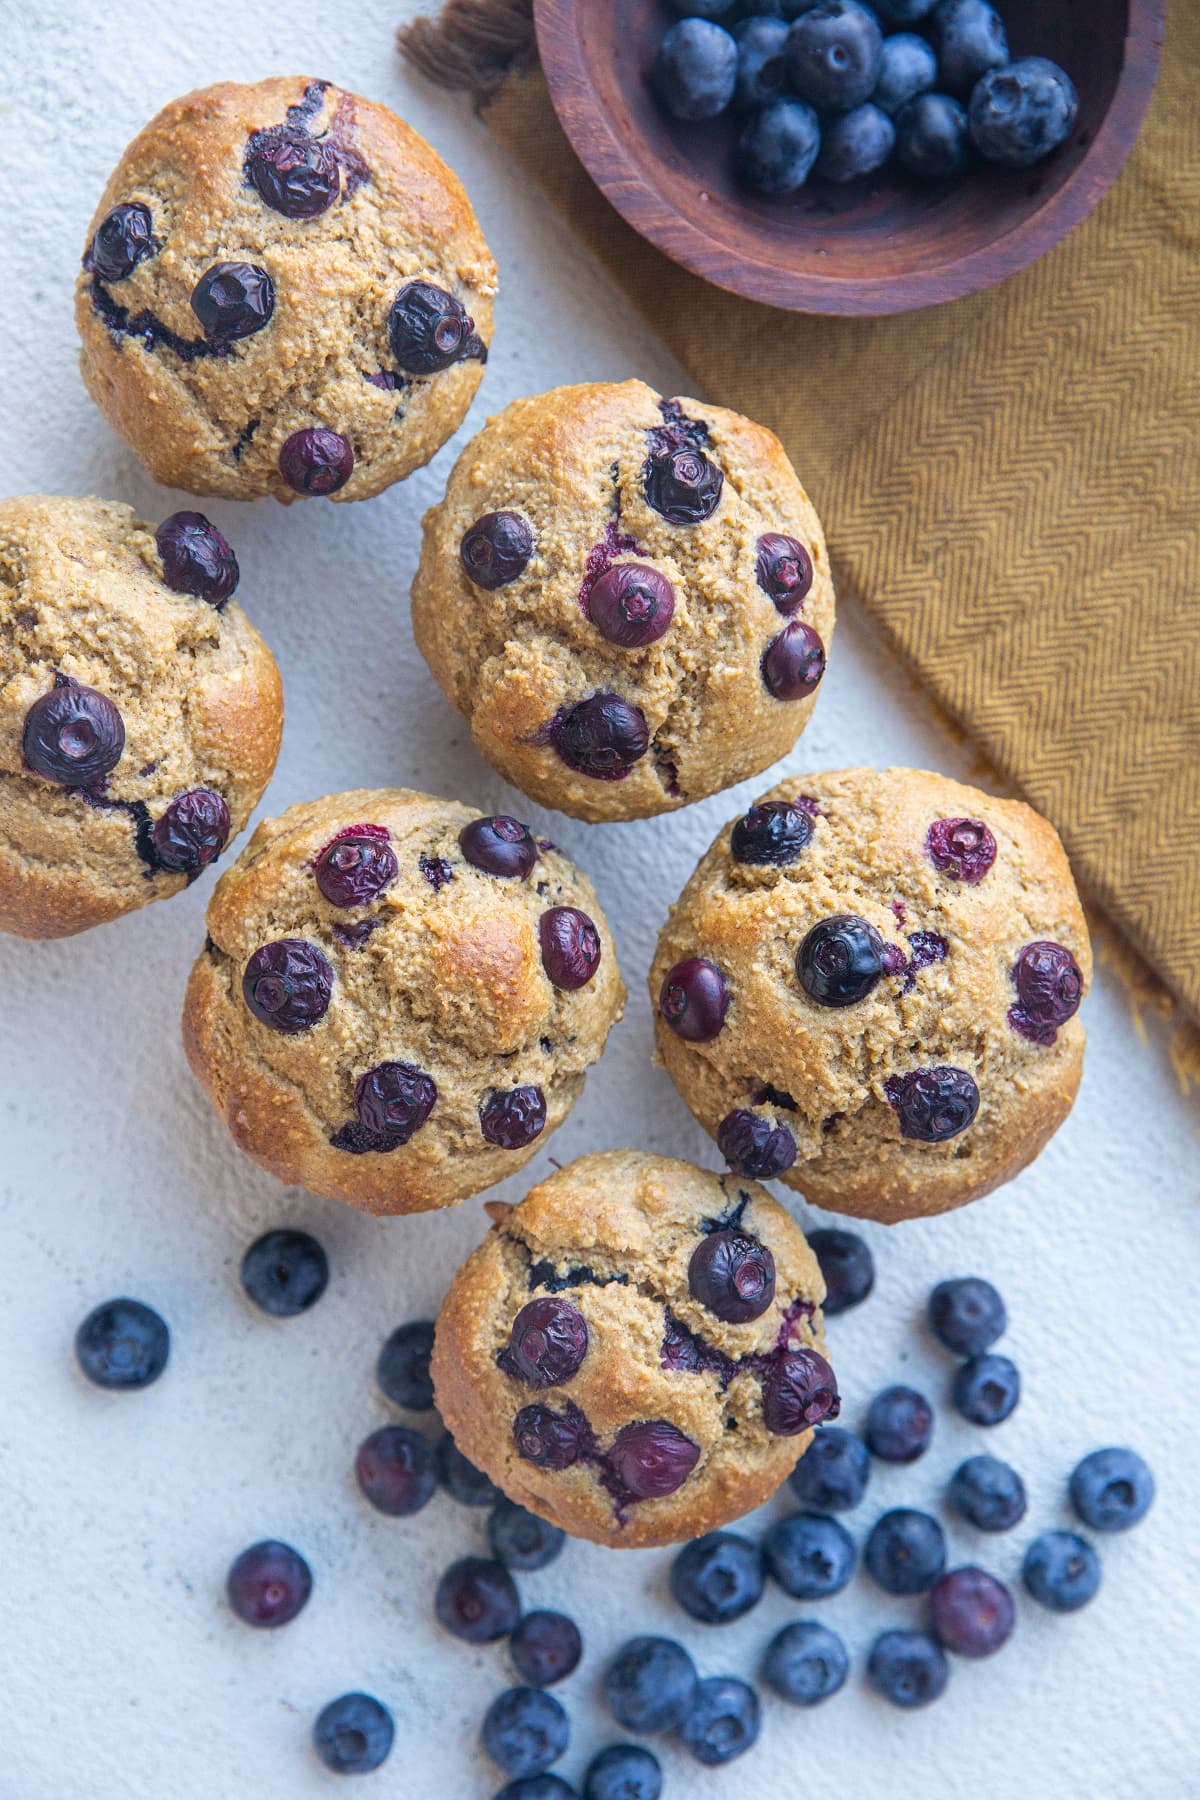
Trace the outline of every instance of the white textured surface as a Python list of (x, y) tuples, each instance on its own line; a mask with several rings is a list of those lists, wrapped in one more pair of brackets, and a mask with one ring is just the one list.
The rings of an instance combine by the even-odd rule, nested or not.
[[(478, 1200), (449, 1215), (381, 1224), (276, 1185), (237, 1155), (188, 1077), (176, 1025), (186, 970), (199, 944), (211, 877), (179, 899), (61, 946), (0, 942), (3, 1375), (0, 1379), (0, 1800), (302, 1800), (338, 1789), (307, 1749), (310, 1718), (336, 1692), (363, 1685), (394, 1707), (399, 1742), (371, 1794), (486, 1797), (502, 1784), (474, 1747), (479, 1716), (509, 1675), (502, 1650), (471, 1651), (438, 1636), (429, 1614), (436, 1572), (481, 1540), (483, 1519), (440, 1497), (415, 1521), (385, 1521), (360, 1502), (349, 1472), (355, 1443), (389, 1414), (371, 1380), (377, 1346), (396, 1322), (428, 1311), (485, 1224)], [(1032, 1500), (1027, 1524), (998, 1541), (952, 1531), (954, 1550), (1012, 1576), (1032, 1532), (1063, 1521), (1063, 1480), (1079, 1454), (1099, 1443), (1133, 1441), (1156, 1467), (1161, 1498), (1140, 1531), (1102, 1544), (1105, 1586), (1088, 1612), (1059, 1621), (1022, 1602), (1017, 1637), (994, 1664), (956, 1666), (947, 1696), (926, 1713), (906, 1717), (873, 1700), (860, 1683), (807, 1716), (768, 1700), (759, 1748), (723, 1773), (705, 1774), (666, 1746), (667, 1794), (765, 1800), (801, 1792), (907, 1800), (1020, 1795), (1175, 1800), (1200, 1794), (1197, 1746), (1197, 1320), (1200, 1274), (1196, 1116), (1177, 1096), (1161, 1039), (1138, 1043), (1115, 985), (1102, 976), (1089, 1007), (1090, 1061), (1077, 1112), (1036, 1167), (1001, 1194), (951, 1219), (870, 1235), (881, 1269), (876, 1297), (829, 1332), (853, 1426), (875, 1388), (903, 1374), (944, 1401), (950, 1369), (917, 1323), (927, 1286), (945, 1273), (986, 1272), (1005, 1292), (1027, 1397), (986, 1444), (1025, 1472)], [(88, 403), (76, 372), (70, 289), (91, 206), (127, 138), (169, 97), (206, 81), (296, 71), (326, 75), (396, 106), (430, 136), (465, 178), (503, 271), (494, 355), (471, 426), (518, 394), (574, 379), (638, 374), (672, 392), (680, 379), (649, 331), (604, 284), (466, 111), (406, 80), (391, 50), (392, 26), (417, 0), (220, 0), (167, 8), (158, 0), (56, 0), (7, 13), (3, 177), (2, 491), (93, 492), (130, 501), (153, 520), (180, 502), (152, 484)], [(364, 506), (211, 506), (243, 561), (242, 600), (279, 655), (289, 700), (284, 750), (268, 809), (342, 786), (397, 781), (531, 813), (479, 760), (414, 653), (406, 613), (421, 513), (445, 480), (450, 451), (404, 486)], [(549, 1147), (558, 1158), (625, 1141), (714, 1161), (664, 1075), (650, 1072), (644, 973), (664, 910), (715, 830), (763, 781), (658, 823), (594, 828), (553, 818), (553, 833), (594, 873), (618, 937), (632, 1000), (574, 1118)], [(561, 1693), (572, 1714), (571, 1780), (610, 1732), (595, 1698), (608, 1652), (634, 1628), (680, 1629), (705, 1671), (751, 1674), (766, 1638), (799, 1609), (776, 1592), (736, 1627), (706, 1631), (663, 1606), (666, 1555), (577, 1547), (521, 1585), (529, 1601), (573, 1611), (586, 1633), (586, 1662)], [(860, 615), (847, 605), (816, 722), (787, 768), (907, 761), (964, 769)], [(71, 1362), (74, 1324), (97, 1300), (122, 1291), (158, 1305), (174, 1330), (170, 1371), (145, 1395), (109, 1397), (87, 1387)], [(258, 1230), (286, 1221), (315, 1229), (335, 1265), (328, 1297), (306, 1318), (273, 1324), (247, 1307), (236, 1280), (241, 1251)], [(315, 1597), (299, 1622), (275, 1635), (247, 1632), (222, 1608), (222, 1576), (238, 1549), (268, 1533), (293, 1540), (315, 1566)], [(911, 1471), (877, 1471), (858, 1525), (899, 1500), (932, 1505), (950, 1468), (985, 1439), (941, 1410), (933, 1451)], [(817, 1611), (845, 1633), (858, 1664), (874, 1630), (917, 1609), (869, 1591), (864, 1580)]]

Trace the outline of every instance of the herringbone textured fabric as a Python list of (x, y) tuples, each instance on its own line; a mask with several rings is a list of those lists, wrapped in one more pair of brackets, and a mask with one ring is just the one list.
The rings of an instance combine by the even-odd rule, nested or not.
[(538, 72), (512, 77), (488, 108), (488, 121), (594, 246), (692, 373), (699, 394), (757, 417), (778, 431), (822, 511), (841, 588), (859, 596), (945, 709), (963, 725), (998, 769), (1059, 827), (1081, 880), (1195, 1015), (1200, 1009), (1200, 0), (1173, 0), (1162, 79), (1146, 129), (1121, 180), (1093, 216), (1050, 256), (996, 290), (925, 314), (861, 321), (800, 318), (730, 297), (677, 269), (630, 231), (595, 190), (560, 133)]

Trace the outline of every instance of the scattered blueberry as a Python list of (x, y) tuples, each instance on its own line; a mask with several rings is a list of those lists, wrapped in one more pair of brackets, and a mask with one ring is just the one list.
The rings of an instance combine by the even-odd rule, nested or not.
[(221, 532), (203, 514), (193, 511), (181, 511), (168, 516), (158, 527), (155, 540), (163, 571), (163, 581), (171, 591), (200, 598), (219, 608), (235, 592), (239, 579), (239, 566), (233, 550)]
[(555, 1697), (537, 1688), (516, 1687), (499, 1694), (486, 1711), (481, 1733), (481, 1741), (487, 1753), (509, 1776), (521, 1778), (542, 1773), (563, 1755), (569, 1743), (569, 1724), (566, 1712)]
[(458, 1448), (451, 1433), (447, 1431), (436, 1443), (433, 1454), (435, 1471), (439, 1483), (458, 1503), (473, 1507), (490, 1506), (502, 1497), (500, 1491), (482, 1471), (478, 1470)]
[(578, 1665), (582, 1654), (582, 1639), (578, 1628), (569, 1616), (549, 1610), (537, 1610), (524, 1615), (513, 1629), (509, 1641), (509, 1653), (516, 1669), (524, 1682), (533, 1687), (548, 1687), (569, 1676)]
[(1080, 1519), (1093, 1530), (1104, 1532), (1122, 1531), (1138, 1523), (1149, 1509), (1155, 1497), (1154, 1477), (1144, 1460), (1131, 1449), (1114, 1447), (1094, 1451), (1081, 1460), (1070, 1476), (1069, 1493), (1072, 1507)]
[(937, 76), (937, 57), (927, 41), (913, 33), (903, 32), (884, 38), (879, 75), (871, 100), (875, 105), (894, 118), (908, 102), (935, 87)]
[(751, 1748), (757, 1739), (760, 1728), (760, 1706), (755, 1689), (735, 1677), (709, 1677), (698, 1682), (690, 1707), (679, 1728), (681, 1742), (701, 1764), (711, 1767), (722, 1766)]
[(344, 486), (352, 474), (355, 461), (353, 448), (348, 439), (330, 428), (313, 427), (299, 430), (288, 437), (279, 452), (278, 467), (285, 482), (296, 492), (305, 496), (321, 496), (333, 494)]
[(946, 1540), (940, 1524), (928, 1514), (906, 1508), (897, 1508), (887, 1512), (879, 1519), (867, 1538), (863, 1556), (864, 1564), (880, 1587), (893, 1595), (911, 1595), (928, 1590), (943, 1572), (946, 1561)]
[(691, 1296), (722, 1322), (738, 1324), (750, 1322), (768, 1310), (774, 1298), (776, 1282), (774, 1257), (768, 1247), (747, 1233), (732, 1229), (708, 1231), (699, 1241), (688, 1263), (688, 1285)]
[(828, 122), (823, 131), (821, 148), (815, 167), (817, 175), (841, 185), (863, 177), (880, 169), (893, 153), (896, 135), (895, 127), (889, 114), (872, 102), (866, 102)]
[(835, 1426), (824, 1426), (815, 1431), (810, 1446), (790, 1474), (789, 1483), (793, 1494), (805, 1507), (823, 1513), (851, 1510), (862, 1500), (869, 1479), (870, 1465), (869, 1453), (863, 1441), (848, 1431)]
[(910, 173), (924, 179), (939, 180), (951, 178), (964, 172), (968, 164), (969, 140), (967, 114), (958, 101), (942, 93), (924, 93), (905, 105), (896, 116), (896, 153), (898, 161)]
[(717, 1131), (717, 1146), (734, 1172), (758, 1181), (778, 1177), (794, 1164), (796, 1157), (795, 1137), (789, 1128), (762, 1114), (748, 1109), (736, 1109), (723, 1119)]
[(794, 619), (769, 642), (761, 660), (761, 672), (764, 684), (771, 695), (782, 703), (806, 698), (814, 692), (825, 672), (826, 656), (822, 639), (813, 628), (799, 619)]
[(125, 726), (119, 710), (109, 697), (59, 674), (52, 689), (34, 700), (25, 716), (22, 741), (23, 762), (34, 773), (67, 788), (86, 788), (98, 785), (119, 762), (125, 747)]
[(384, 1762), (393, 1746), (394, 1724), (391, 1714), (377, 1699), (362, 1693), (348, 1693), (329, 1703), (318, 1716), (313, 1729), (314, 1746), (321, 1761), (331, 1771), (340, 1774), (358, 1774), (371, 1772)]
[(75, 1351), (81, 1371), (94, 1385), (113, 1390), (142, 1389), (157, 1380), (167, 1365), (170, 1347), (169, 1329), (159, 1314), (139, 1301), (120, 1297), (96, 1307), (76, 1330)]
[(821, 111), (845, 112), (866, 101), (877, 83), (882, 55), (882, 34), (874, 13), (856, 0), (827, 0), (803, 13), (792, 27), (788, 44), (788, 84), (801, 99)]
[(539, 940), (542, 965), (553, 986), (563, 991), (578, 991), (594, 977), (601, 960), (601, 940), (593, 920), (582, 910), (571, 907), (555, 907), (544, 912), (539, 919)]
[(800, 807), (786, 801), (767, 801), (752, 807), (733, 827), (730, 843), (731, 856), (739, 864), (759, 866), (785, 866), (795, 861), (811, 840), (814, 828), (811, 817)]
[(507, 816), (479, 817), (469, 822), (459, 834), (459, 845), (468, 863), (486, 873), (502, 878), (520, 879), (529, 876), (538, 861), (537, 845), (528, 827), (520, 821)]
[(487, 1096), (479, 1108), (481, 1134), (487, 1142), (507, 1150), (519, 1150), (533, 1142), (545, 1127), (547, 1112), (543, 1090), (535, 1084), (522, 1084), (516, 1088), (496, 1091)]
[(981, 1454), (969, 1458), (961, 1464), (952, 1477), (947, 1490), (947, 1497), (952, 1507), (979, 1530), (997, 1532), (1009, 1529), (1024, 1517), (1027, 1504), (1024, 1485), (1019, 1474), (1007, 1464), (989, 1455)]
[(868, 1659), (868, 1677), (876, 1692), (895, 1705), (908, 1709), (921, 1707), (935, 1700), (944, 1692), (949, 1677), (949, 1668), (943, 1651), (935, 1639), (926, 1633), (906, 1630), (893, 1630), (881, 1634), (875, 1641)]
[(587, 610), (589, 618), (606, 640), (623, 648), (640, 648), (660, 640), (670, 627), (675, 611), (675, 591), (669, 580), (653, 567), (636, 563), (622, 563), (613, 566), (595, 582), (588, 593)]
[(967, 1071), (947, 1065), (909, 1071), (901, 1076), (889, 1076), (883, 1085), (886, 1098), (895, 1111), (902, 1136), (919, 1142), (940, 1143), (960, 1134), (974, 1122), (980, 1103), (979, 1089), (972, 1075)]
[(955, 1406), (969, 1421), (982, 1426), (993, 1426), (1008, 1418), (1018, 1403), (1020, 1396), (1020, 1377), (1016, 1366), (1006, 1357), (992, 1352), (971, 1359), (960, 1367), (953, 1384), (952, 1395)]
[(507, 1567), (521, 1571), (531, 1571), (545, 1567), (561, 1553), (566, 1537), (565, 1532), (503, 1496), (491, 1512), (488, 1523), (488, 1538), (493, 1555)]
[(306, 1311), (322, 1297), (329, 1280), (328, 1257), (319, 1242), (308, 1233), (293, 1229), (277, 1229), (266, 1233), (254, 1242), (246, 1252), (241, 1267), (241, 1280), (248, 1297), (265, 1312), (274, 1317), (292, 1317)]
[(355, 1459), (356, 1478), (364, 1496), (377, 1510), (394, 1517), (408, 1516), (422, 1509), (433, 1496), (437, 1483), (430, 1446), (424, 1436), (406, 1427), (385, 1426), (372, 1433), (360, 1446)]
[(722, 27), (703, 18), (690, 17), (670, 27), (664, 35), (655, 60), (654, 81), (661, 100), (674, 117), (692, 122), (714, 118), (726, 109), (733, 97), (738, 71), (738, 48), (732, 36)]
[(1075, 1611), (1087, 1604), (1095, 1595), (1100, 1585), (1101, 1571), (1099, 1560), (1091, 1545), (1075, 1533), (1057, 1530), (1044, 1532), (1030, 1544), (1024, 1559), (1022, 1573), (1024, 1584), (1032, 1597), (1050, 1610), (1063, 1613)]
[(746, 184), (760, 193), (778, 195), (791, 193), (803, 186), (813, 167), (820, 148), (820, 128), (817, 114), (811, 106), (799, 100), (779, 99), (763, 107), (750, 118), (738, 140), (736, 156), (739, 173)]
[(865, 1440), (870, 1451), (881, 1460), (893, 1463), (910, 1463), (920, 1457), (928, 1447), (933, 1431), (933, 1410), (922, 1394), (906, 1385), (893, 1385), (880, 1392), (871, 1402), (864, 1432)]
[(577, 772), (598, 780), (615, 780), (623, 778), (649, 747), (649, 733), (641, 710), (612, 692), (598, 692), (557, 714), (549, 730), (550, 742), (561, 760)]
[(736, 25), (733, 34), (737, 47), (737, 64), (734, 103), (739, 109), (748, 110), (765, 105), (781, 96), (788, 84), (785, 53), (789, 32), (788, 23), (779, 17), (753, 16)]
[(152, 234), (152, 219), (149, 209), (141, 202), (119, 203), (101, 220), (84, 263), (100, 281), (112, 283), (125, 279), (140, 262), (153, 255), (156, 248)]
[(399, 1327), (385, 1341), (377, 1363), (377, 1379), (382, 1390), (389, 1400), (409, 1410), (428, 1411), (434, 1407), (434, 1390), (429, 1366), (434, 1342), (434, 1321), (418, 1320)]
[(333, 970), (319, 947), (303, 939), (283, 939), (260, 946), (247, 961), (242, 982), (244, 1001), (255, 1018), (273, 1030), (290, 1035), (310, 1029), (324, 1017), (332, 998)]
[(985, 0), (938, 0), (932, 15), (933, 36), (938, 55), (940, 87), (965, 99), (985, 74), (1008, 63), (1009, 53), (1004, 25), (996, 9)]
[(969, 110), (970, 133), (975, 146), (986, 160), (1014, 167), (1025, 167), (1039, 161), (1063, 143), (1072, 131), (1078, 112), (1078, 98), (1073, 83), (1062, 68), (1042, 57), (1029, 57), (985, 75), (972, 93)]
[(816, 1257), (826, 1286), (823, 1314), (826, 1318), (838, 1315), (862, 1303), (872, 1292), (875, 1281), (875, 1268), (872, 1254), (866, 1241), (856, 1233), (838, 1228), (820, 1228), (808, 1233), (808, 1242)]
[(470, 1555), (452, 1564), (441, 1577), (435, 1594), (435, 1613), (441, 1625), (454, 1636), (474, 1644), (493, 1642), (508, 1635), (516, 1625), (521, 1612), (517, 1590), (507, 1569), (499, 1562)]
[(676, 964), (664, 978), (659, 998), (659, 1011), (666, 1023), (679, 1037), (691, 1042), (707, 1042), (718, 1036), (724, 1025), (729, 1003), (728, 989), (723, 973), (714, 963), (694, 956)]
[(857, 1004), (869, 996), (884, 972), (884, 945), (879, 933), (865, 920), (855, 915), (837, 914), (821, 920), (809, 930), (796, 956), (797, 977), (806, 994), (818, 1005), (839, 1008)]
[(930, 1608), (933, 1630), (943, 1647), (954, 1653), (973, 1658), (985, 1657), (999, 1650), (1011, 1635), (1015, 1621), (1014, 1602), (1009, 1589), (986, 1571), (972, 1566), (964, 1566), (943, 1574), (930, 1591)]
[(429, 281), (413, 280), (399, 290), (389, 313), (388, 332), (393, 355), (400, 369), (409, 374), (429, 375), (441, 372), (460, 360), (484, 357), (483, 345), (474, 334), (474, 320), (457, 298)]
[(856, 1559), (854, 1540), (837, 1520), (820, 1514), (805, 1512), (778, 1519), (769, 1528), (764, 1539), (763, 1549), (767, 1570), (785, 1591), (794, 1598), (811, 1601), (826, 1598), (841, 1591), (848, 1583), (854, 1571)]
[(196, 788), (172, 798), (152, 828), (151, 839), (156, 865), (163, 870), (192, 877), (216, 860), (225, 846), (231, 829), (229, 808), (223, 797), (212, 789)]
[(670, 1586), (673, 1597), (690, 1616), (703, 1623), (717, 1625), (733, 1621), (752, 1609), (762, 1597), (765, 1577), (762, 1553), (755, 1542), (730, 1531), (714, 1531), (690, 1542), (677, 1553), (671, 1565)]
[(307, 1562), (293, 1547), (279, 1541), (265, 1540), (250, 1546), (236, 1558), (227, 1575), (226, 1591), (230, 1608), (243, 1623), (260, 1628), (276, 1628), (291, 1622), (303, 1609), (312, 1591), (312, 1575)]
[(829, 1363), (817, 1352), (808, 1347), (772, 1357), (762, 1383), (762, 1402), (763, 1420), (769, 1431), (777, 1435), (794, 1435), (838, 1417), (840, 1398), (835, 1377)]
[(692, 1704), (698, 1684), (697, 1672), (688, 1652), (674, 1640), (652, 1636), (639, 1636), (627, 1641), (607, 1670), (604, 1679), (606, 1700), (617, 1723), (627, 1730), (639, 1734), (671, 1730), (681, 1725)]
[(275, 291), (271, 276), (264, 268), (248, 263), (230, 261), (214, 264), (198, 281), (191, 295), (191, 306), (210, 345), (223, 347), (260, 331), (269, 323), (274, 309)]
[(506, 1784), (495, 1797), (495, 1800), (578, 1800), (577, 1791), (553, 1773), (548, 1772), (515, 1780)]
[(584, 1779), (583, 1800), (659, 1800), (663, 1790), (662, 1773), (658, 1759), (648, 1750), (639, 1746), (620, 1744), (607, 1747), (599, 1752), (589, 1765)]
[(468, 530), (461, 541), (460, 558), (465, 572), (474, 584), (489, 591), (494, 591), (518, 579), (527, 566), (535, 548), (532, 528), (523, 516), (511, 511), (499, 511), (482, 516)]
[(943, 1280), (932, 1289), (928, 1304), (928, 1322), (933, 1333), (946, 1348), (959, 1355), (969, 1357), (983, 1354), (1003, 1334), (1007, 1326), (1007, 1314), (1003, 1298), (991, 1283), (978, 1276)]
[(849, 1658), (842, 1639), (834, 1631), (814, 1621), (798, 1621), (783, 1627), (770, 1642), (765, 1653), (762, 1671), (763, 1680), (782, 1698), (798, 1706), (812, 1706), (830, 1697), (843, 1687), (849, 1672)]

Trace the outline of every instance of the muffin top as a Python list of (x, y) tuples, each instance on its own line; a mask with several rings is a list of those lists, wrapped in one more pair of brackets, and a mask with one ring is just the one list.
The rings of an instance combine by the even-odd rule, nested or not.
[(282, 1179), (378, 1213), (421, 1211), (451, 1204), (515, 1172), (569, 1112), (625, 1001), (613, 943), (591, 886), (560, 851), (512, 818), (487, 818), (458, 803), (398, 789), (353, 791), (298, 805), (262, 824), (214, 893), (208, 912), (209, 941), (192, 972), (185, 1008), (185, 1044), (195, 1070), (242, 1147)]
[(671, 810), (760, 771), (791, 749), (811, 711), (834, 624), (834, 595), (821, 525), (777, 438), (739, 415), (692, 400), (662, 400), (641, 381), (568, 387), (514, 402), (467, 445), (454, 468), (444, 500), (426, 515), (423, 553), (412, 599), (418, 645), (485, 756), (513, 783), (546, 804), (591, 820), (641, 817)]
[(732, 1165), (760, 1178), (778, 1175), (819, 1205), (888, 1221), (944, 1210), (988, 1192), (1030, 1162), (1067, 1114), (1079, 1083), (1085, 1034), (1076, 1013), (1092, 973), (1087, 930), (1065, 854), (1053, 828), (1032, 809), (920, 770), (855, 770), (790, 778), (720, 833), (684, 889), (661, 935), (650, 978), (659, 1053), (691, 1109), (713, 1134)]
[(433, 1362), (437, 1403), (460, 1448), (515, 1500), (580, 1536), (623, 1548), (669, 1543), (710, 1530), (760, 1504), (790, 1472), (816, 1424), (837, 1414), (837, 1387), (824, 1356), (820, 1304), (825, 1288), (814, 1256), (793, 1220), (754, 1182), (709, 1174), (685, 1162), (629, 1149), (586, 1155), (539, 1184), (516, 1208), (493, 1204), (494, 1229), (459, 1271), (438, 1317)]
[(489, 338), (496, 269), (460, 183), (427, 143), (390, 110), (326, 82), (295, 75), (244, 85), (222, 83), (188, 94), (165, 107), (129, 145), (106, 187), (89, 231), (76, 293), (83, 375), (93, 397), (161, 482), (195, 491), (249, 498), (269, 493), (284, 501), (315, 493), (348, 501), (373, 495), (427, 461), (458, 426), (479, 383)]
[(282, 700), (278, 671), (269, 651), (232, 596), (238, 580), (237, 559), (224, 537), (200, 513), (175, 513), (155, 531), (126, 506), (97, 499), (33, 496), (0, 501), (0, 929), (31, 937), (65, 936), (178, 891), (219, 854), (229, 836), (243, 827), (272, 773), (281, 738)]

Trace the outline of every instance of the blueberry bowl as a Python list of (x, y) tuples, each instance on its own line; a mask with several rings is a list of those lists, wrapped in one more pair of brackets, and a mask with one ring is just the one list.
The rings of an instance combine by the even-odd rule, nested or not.
[(626, 221), (673, 261), (722, 288), (770, 305), (798, 312), (871, 316), (915, 310), (977, 292), (1016, 273), (1043, 254), (1089, 214), (1118, 175), (1138, 135), (1153, 93), (1162, 51), (1166, 0), (999, 0), (1013, 58), (1046, 57), (1068, 70), (1078, 93), (1078, 113), (1068, 140), (1034, 168), (1018, 169), (979, 163), (958, 179), (915, 181), (889, 166), (842, 184), (819, 178), (780, 198), (752, 192), (736, 175), (725, 119), (683, 122), (661, 108), (651, 80), (657, 46), (676, 13), (661, 0), (535, 0), (538, 46), (555, 108), (571, 143), (595, 182)]

